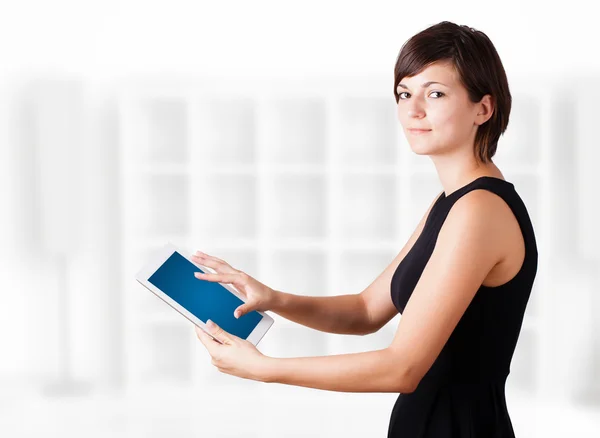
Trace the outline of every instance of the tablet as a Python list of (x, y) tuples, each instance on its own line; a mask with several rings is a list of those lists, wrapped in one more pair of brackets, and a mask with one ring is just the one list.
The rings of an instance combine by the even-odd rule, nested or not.
[(189, 259), (186, 254), (169, 241), (164, 247), (157, 251), (141, 270), (135, 276), (137, 281), (159, 297), (193, 323), (210, 335), (206, 323), (209, 318), (225, 331), (257, 345), (275, 320), (264, 312), (256, 311), (249, 312), (235, 319), (234, 310), (245, 302), (243, 296), (231, 285), (200, 279), (194, 276), (194, 272), (216, 273), (213, 269), (196, 263)]

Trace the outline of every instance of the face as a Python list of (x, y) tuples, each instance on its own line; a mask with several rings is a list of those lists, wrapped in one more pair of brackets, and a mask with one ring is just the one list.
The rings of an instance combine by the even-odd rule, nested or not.
[[(404, 77), (400, 82), (397, 89), (399, 96), (397, 107), (397, 115), (412, 151), (420, 155), (442, 155), (452, 153), (457, 150), (472, 151), (477, 127), (489, 118), (489, 95), (484, 96), (481, 103), (473, 103), (469, 100), (467, 91), (459, 81), (458, 73), (454, 69), (451, 64), (443, 63), (434, 63), (415, 76), (411, 77)], [(424, 132), (413, 132), (410, 128), (418, 128), (428, 130)]]

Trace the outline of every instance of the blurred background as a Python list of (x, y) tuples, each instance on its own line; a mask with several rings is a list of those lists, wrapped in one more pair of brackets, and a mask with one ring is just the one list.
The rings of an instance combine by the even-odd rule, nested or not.
[[(595, 54), (598, 35), (595, 17), (580, 0), (554, 10), (541, 1), (508, 2), (485, 9), (480, 2), (431, 2), (426, 5), (406, 2), (274, 1), (25, 1), (3, 4), (0, 18), (0, 288), (2, 295), (0, 310), (0, 435), (8, 437), (45, 436), (190, 436), (215, 437), (385, 436), (396, 394), (339, 393), (248, 381), (217, 372), (189, 322), (137, 283), (133, 276), (153, 252), (169, 240), (190, 252), (198, 249), (224, 259), (277, 290), (313, 296), (359, 293), (375, 279), (401, 249), (434, 196), (442, 190), (430, 158), (413, 155), (396, 118), (392, 70), (401, 45), (414, 34), (444, 19), (484, 31), (496, 46), (508, 75), (514, 102), (509, 124), (494, 160), (524, 200), (532, 218), (540, 253), (538, 274), (507, 383), (507, 405), (519, 437), (588, 436), (600, 433), (600, 298), (600, 215), (596, 165), (600, 156), (596, 125), (600, 63)], [(400, 320), (399, 315), (375, 335), (345, 336), (317, 332), (270, 313), (276, 322), (257, 348), (274, 357), (312, 356), (373, 350), (388, 346)]]

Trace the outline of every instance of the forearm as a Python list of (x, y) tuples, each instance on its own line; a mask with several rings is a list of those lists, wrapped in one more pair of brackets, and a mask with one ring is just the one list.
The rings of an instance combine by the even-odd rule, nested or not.
[(366, 311), (360, 295), (355, 294), (332, 296), (304, 296), (276, 291), (276, 302), (270, 310), (285, 318), (313, 329), (329, 333), (363, 335), (369, 332), (367, 325)]
[(413, 391), (407, 372), (403, 372), (403, 368), (389, 349), (385, 349), (358, 353), (326, 356), (291, 358), (278, 358), (268, 357), (263, 368), (262, 380), (269, 383), (279, 383), (325, 390), (343, 392), (381, 392), (408, 393)]

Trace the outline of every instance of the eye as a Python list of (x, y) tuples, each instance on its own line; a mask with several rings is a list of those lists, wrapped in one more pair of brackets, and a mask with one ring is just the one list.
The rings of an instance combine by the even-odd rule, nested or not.
[[(432, 91), (430, 94), (436, 93), (440, 95), (441, 96), (437, 97), (435, 98), (437, 99), (445, 95), (443, 92), (436, 91)], [(403, 92), (399, 93), (399, 100), (406, 100), (401, 97), (404, 94), (410, 94), (407, 92)]]

